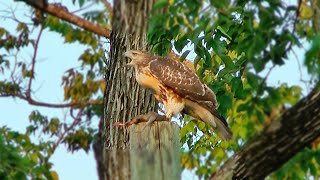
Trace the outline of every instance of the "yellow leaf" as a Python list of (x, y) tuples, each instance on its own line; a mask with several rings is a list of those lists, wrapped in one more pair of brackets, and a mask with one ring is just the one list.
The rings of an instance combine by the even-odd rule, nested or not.
[(38, 159), (38, 157), (36, 153), (32, 153), (30, 157), (32, 161), (32, 162), (37, 163)]
[(299, 17), (302, 19), (309, 19), (313, 16), (313, 12), (312, 8), (308, 6), (304, 1), (300, 6), (300, 7), (299, 11), (300, 9)]
[(70, 97), (69, 86), (64, 86), (64, 100), (68, 100)]
[(228, 56), (233, 60), (237, 58), (238, 56), (236, 52), (237, 51), (232, 50), (234, 51), (228, 51)]
[(100, 88), (101, 92), (103, 92), (104, 93), (106, 85), (106, 81), (104, 80), (100, 80)]
[(257, 29), (258, 27), (259, 29), (259, 25), (258, 21), (254, 20), (253, 23), (253, 27)]
[(50, 172), (53, 180), (59, 180), (59, 177), (56, 171), (52, 171)]

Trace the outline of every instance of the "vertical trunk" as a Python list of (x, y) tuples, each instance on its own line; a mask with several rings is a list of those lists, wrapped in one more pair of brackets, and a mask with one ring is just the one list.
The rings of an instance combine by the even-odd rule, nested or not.
[(138, 114), (145, 113), (149, 111), (154, 111), (156, 104), (154, 99), (149, 91), (139, 87), (134, 78), (133, 73), (133, 69), (125, 66), (128, 60), (124, 58), (123, 53), (127, 50), (132, 49), (147, 50), (148, 48), (146, 40), (147, 22), (149, 14), (154, 3), (154, 0), (114, 0), (113, 18), (111, 40), (111, 58), (108, 67), (108, 71), (106, 75), (107, 85), (104, 100), (104, 116), (100, 123), (98, 139), (94, 146), (95, 154), (97, 161), (99, 178), (102, 180), (109, 179), (130, 179), (129, 142), (129, 138), (128, 131), (122, 128), (115, 128), (111, 126), (115, 122), (124, 122), (129, 120)]

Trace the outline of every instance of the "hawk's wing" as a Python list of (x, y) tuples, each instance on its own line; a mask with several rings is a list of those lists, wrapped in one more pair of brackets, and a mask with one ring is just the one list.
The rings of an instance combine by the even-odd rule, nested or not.
[(211, 90), (207, 86), (203, 84), (195, 73), (188, 67), (182, 63), (174, 60), (171, 60), (167, 58), (156, 57), (150, 61), (150, 72), (162, 82), (162, 83), (171, 88), (179, 95), (182, 97), (198, 101), (208, 101), (213, 103), (213, 109), (216, 105), (216, 101), (215, 96)]
[(219, 134), (220, 131), (220, 135), (226, 139), (231, 139), (232, 134), (228, 127), (227, 123), (224, 117), (221, 116), (217, 113), (216, 108), (217, 104), (215, 95), (206, 85), (201, 82), (199, 78), (192, 70), (182, 63), (177, 61), (168, 59), (169, 58), (154, 57), (154, 59), (150, 61), (150, 72), (161, 82), (165, 85), (171, 88), (176, 93), (180, 96), (188, 99), (192, 101), (197, 103), (211, 112), (216, 118), (222, 122), (222, 124), (217, 121), (215, 122), (218, 127), (214, 127)]

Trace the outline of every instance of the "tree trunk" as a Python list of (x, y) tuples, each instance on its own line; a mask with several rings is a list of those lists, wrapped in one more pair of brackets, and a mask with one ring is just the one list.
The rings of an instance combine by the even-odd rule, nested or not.
[(141, 123), (137, 125), (133, 125), (130, 129), (130, 158), (131, 180), (179, 180), (181, 172), (180, 157), (180, 138), (179, 134), (180, 130), (179, 126), (175, 123), (167, 122), (154, 122), (156, 123), (152, 126), (145, 127), (145, 123)]
[(130, 175), (129, 142), (129, 132), (123, 128), (111, 127), (114, 122), (124, 122), (128, 121), (137, 115), (143, 113), (150, 111), (155, 111), (156, 105), (154, 98), (151, 95), (150, 91), (140, 87), (134, 78), (133, 69), (124, 65), (129, 61), (122, 55), (128, 50), (132, 49), (147, 50), (148, 48), (146, 39), (147, 31), (147, 25), (149, 14), (154, 3), (154, 0), (114, 0), (113, 18), (111, 38), (111, 57), (107, 69), (106, 77), (107, 85), (104, 98), (104, 116), (100, 123), (98, 139), (94, 146), (99, 178), (100, 180), (113, 179), (130, 179)]
[(210, 179), (262, 179), (279, 168), (296, 154), (312, 143), (316, 138), (320, 136), (320, 92), (318, 87), (305, 98), (287, 111), (283, 113), (280, 119), (273, 121), (269, 127), (260, 135), (245, 145), (243, 149), (238, 152), (225, 163)]

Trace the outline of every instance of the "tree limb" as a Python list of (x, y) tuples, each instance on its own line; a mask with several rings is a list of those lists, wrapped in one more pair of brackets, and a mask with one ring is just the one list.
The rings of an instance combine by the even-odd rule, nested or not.
[(86, 20), (69, 12), (68, 11), (67, 9), (62, 6), (58, 4), (50, 3), (52, 4), (48, 4), (42, 3), (46, 0), (20, 0), (33, 7), (47, 13), (57, 17), (82, 28), (89, 31), (105, 37), (108, 38), (110, 37), (110, 30), (100, 25)]
[(38, 101), (34, 100), (31, 96), (27, 96), (20, 93), (5, 93), (7, 94), (2, 93), (1, 95), (0, 93), (0, 97), (17, 97), (28, 102), (29, 104), (39, 106), (51, 108), (62, 108), (77, 107), (77, 106), (81, 107), (91, 105), (102, 105), (102, 100), (92, 100), (84, 101), (86, 100), (80, 101), (73, 101), (69, 103), (58, 104), (48, 103)]
[(34, 45), (34, 51), (32, 59), (31, 70), (31, 76), (29, 78), (28, 87), (26, 92), (26, 96), (29, 97), (31, 97), (31, 93), (32, 81), (34, 79), (35, 69), (36, 60), (37, 56), (38, 48), (40, 40), (43, 30), (43, 26), (41, 26), (40, 30)]
[(304, 98), (294, 106), (287, 111), (285, 111), (279, 119), (274, 121), (257, 137), (247, 143), (244, 148), (231, 157), (210, 179), (262, 179), (279, 168), (296, 154), (302, 150), (318, 137), (320, 136), (320, 91), (318, 85), (308, 96)]

